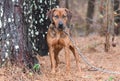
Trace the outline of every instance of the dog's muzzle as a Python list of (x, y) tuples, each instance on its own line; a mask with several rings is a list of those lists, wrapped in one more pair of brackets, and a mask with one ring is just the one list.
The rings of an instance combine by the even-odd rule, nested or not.
[(62, 21), (61, 20), (58, 24), (58, 29), (60, 30), (64, 30), (64, 25)]

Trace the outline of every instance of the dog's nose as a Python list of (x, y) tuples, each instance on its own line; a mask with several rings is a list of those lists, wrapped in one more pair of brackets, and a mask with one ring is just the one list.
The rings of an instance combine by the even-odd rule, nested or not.
[(60, 29), (63, 29), (63, 22), (60, 21), (58, 25)]

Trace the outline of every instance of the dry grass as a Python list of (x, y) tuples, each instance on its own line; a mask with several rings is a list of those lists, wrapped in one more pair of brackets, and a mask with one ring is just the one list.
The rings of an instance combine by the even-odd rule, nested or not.
[[(97, 71), (89, 71), (90, 67), (87, 66), (86, 63), (85, 64), (81, 58), (80, 67), (82, 68), (82, 72), (78, 72), (76, 67), (75, 58), (74, 60), (72, 53), (71, 56), (71, 73), (68, 75), (65, 74), (65, 62), (64, 53), (65, 52), (61, 51), (59, 57), (61, 62), (57, 70), (56, 74), (51, 74), (50, 71), (50, 61), (48, 56), (42, 57), (40, 57), (41, 71), (42, 74), (36, 74), (29, 71), (26, 71), (26, 73), (23, 73), (23, 70), (20, 68), (16, 66), (12, 66), (1, 68), (0, 69), (0, 81), (107, 81), (112, 78), (113, 78), (112, 81), (119, 81), (120, 79), (119, 75), (110, 74)], [(117, 37), (117, 46), (113, 48), (112, 46), (110, 50), (108, 53), (104, 52), (104, 46), (103, 44), (105, 39), (104, 38), (97, 35), (91, 35), (87, 37), (78, 37), (73, 39), (77, 41), (76, 42), (77, 46), (79, 47), (85, 56), (86, 56), (90, 63), (98, 67), (113, 71), (120, 71), (120, 60), (119, 62), (120, 56), (120, 41), (120, 37)]]

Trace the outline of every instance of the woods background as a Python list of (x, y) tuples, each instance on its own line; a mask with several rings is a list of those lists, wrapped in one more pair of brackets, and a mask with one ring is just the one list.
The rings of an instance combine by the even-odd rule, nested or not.
[[(91, 63), (95, 64), (96, 66), (104, 69), (105, 68), (109, 69), (113, 71), (117, 69), (118, 71), (120, 70), (119, 65), (119, 60), (118, 62), (119, 56), (119, 43), (120, 37), (119, 39), (120, 28), (120, 0), (0, 0), (0, 81), (81, 81), (116, 81), (120, 80), (120, 78), (116, 76), (114, 80), (110, 78), (108, 74), (107, 76), (99, 72), (92, 71), (92, 72), (88, 70), (89, 68), (82, 61), (81, 64), (82, 69), (85, 73), (85, 76), (83, 77), (75, 75), (78, 74), (74, 71), (72, 75), (68, 76), (65, 75), (63, 65), (65, 64), (63, 60), (63, 56), (61, 54), (60, 56), (63, 62), (60, 66), (63, 70), (63, 74), (62, 71), (58, 71), (58, 75), (52, 75), (49, 73), (50, 67), (48, 53), (48, 47), (46, 41), (46, 36), (48, 27), (51, 22), (50, 21), (47, 17), (46, 13), (50, 10), (57, 7), (65, 7), (69, 9), (72, 13), (72, 18), (71, 25), (73, 25), (72, 34), (74, 38), (78, 41), (77, 43), (80, 48), (85, 53), (83, 54), (89, 58), (87, 59), (92, 59)], [(75, 70), (74, 60), (72, 58), (72, 69)], [(113, 42), (118, 38), (118, 42)], [(91, 74), (93, 76), (88, 76)], [(116, 48), (112, 48), (115, 47), (116, 45)], [(40, 58), (37, 57), (40, 56)], [(112, 45), (111, 43), (112, 40)], [(105, 78), (108, 77), (107, 79)]]
[(110, 37), (108, 36), (113, 36), (113, 40), (115, 35), (119, 35), (120, 29), (120, 16), (119, 5), (120, 1), (118, 0), (0, 0), (0, 65), (1, 67), (8, 63), (14, 64), (18, 66), (27, 67), (31, 68), (35, 66), (35, 64), (38, 64), (38, 60), (35, 55), (38, 55), (43, 56), (48, 55), (48, 47), (46, 41), (46, 36), (48, 27), (51, 21), (47, 18), (46, 13), (51, 9), (57, 7), (65, 7), (71, 10), (73, 15), (72, 19), (73, 29), (74, 33), (72, 34), (77, 37), (83, 36), (87, 36), (93, 34), (95, 34), (106, 37), (106, 41), (105, 48), (107, 52), (109, 49), (109, 43)]

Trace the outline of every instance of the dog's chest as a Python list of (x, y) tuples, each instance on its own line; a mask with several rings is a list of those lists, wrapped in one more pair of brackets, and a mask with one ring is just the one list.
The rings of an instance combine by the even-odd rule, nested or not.
[(58, 46), (62, 45), (62, 47), (65, 43), (65, 37), (67, 37), (63, 34), (56, 34), (55, 38), (56, 42), (56, 43)]
[(56, 47), (60, 47), (65, 45), (66, 34), (63, 32), (57, 32), (53, 31), (51, 34), (54, 44)]

